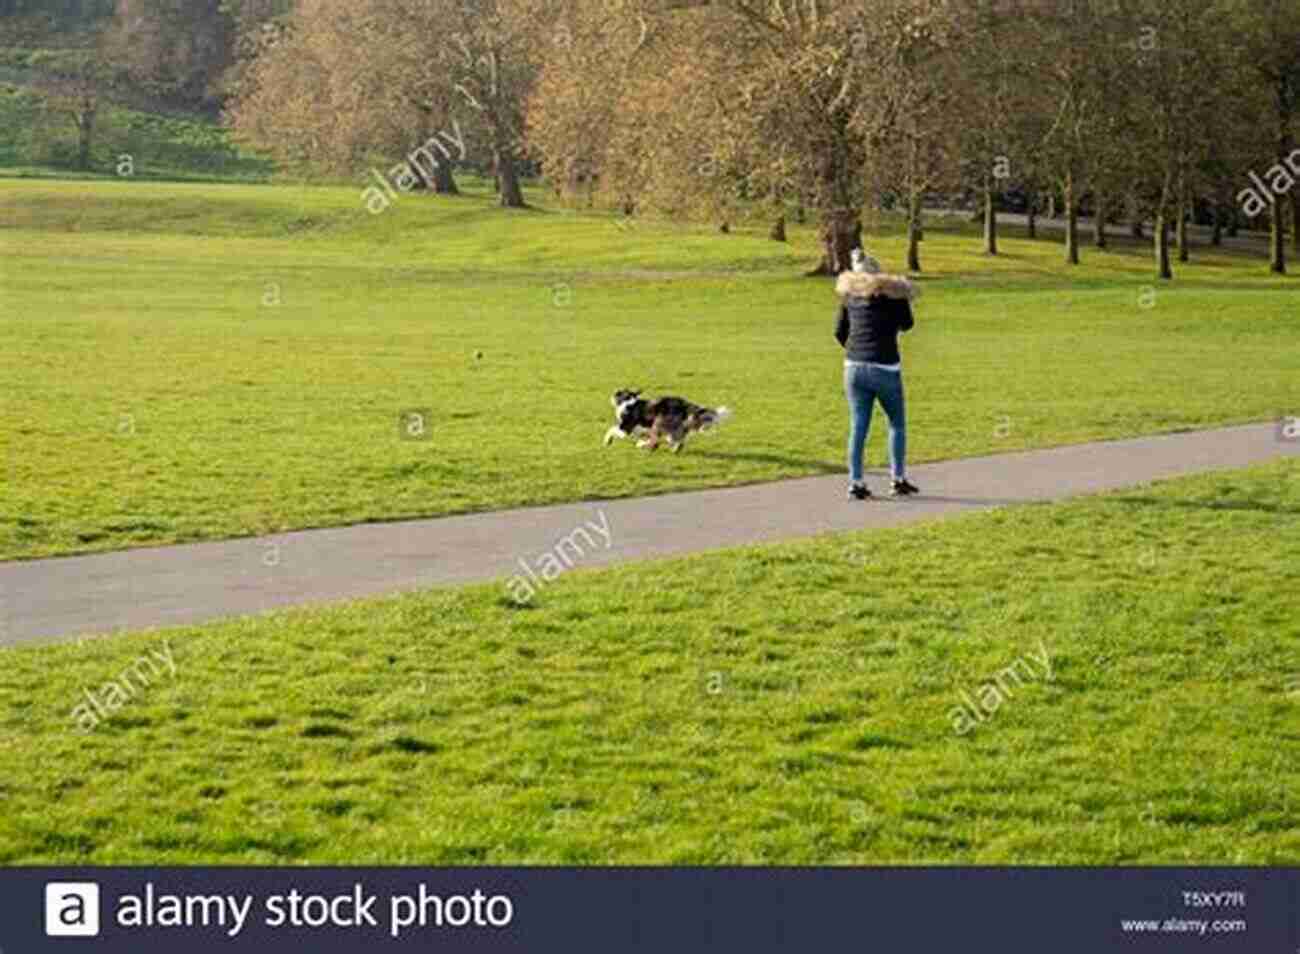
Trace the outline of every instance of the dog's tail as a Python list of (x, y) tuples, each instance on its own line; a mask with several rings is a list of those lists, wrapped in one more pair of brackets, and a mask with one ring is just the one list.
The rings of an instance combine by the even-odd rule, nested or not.
[(717, 426), (725, 422), (732, 416), (733, 412), (728, 408), (724, 406), (714, 409), (704, 409), (699, 414), (700, 430), (707, 430)]

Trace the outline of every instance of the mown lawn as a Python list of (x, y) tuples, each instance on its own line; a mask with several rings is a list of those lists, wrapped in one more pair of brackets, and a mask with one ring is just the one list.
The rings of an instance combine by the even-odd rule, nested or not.
[[(613, 218), (546, 207), (506, 213), (480, 187), (461, 198), (404, 197), (382, 216), (365, 212), (358, 188), (0, 180), (0, 379), (4, 381), (0, 426), (0, 558), (12, 559), (756, 481), (840, 470), (845, 417), (829, 284), (798, 276), (813, 257), (812, 228), (795, 228), (790, 245), (769, 242), (759, 224), (723, 236), (708, 228), (644, 222), (623, 229)], [(1004, 257), (988, 262), (967, 225), (929, 228), (918, 327), (905, 341), (912, 458), (921, 461), (1278, 417), (1300, 411), (1300, 319), (1294, 278), (1271, 279), (1258, 257), (1200, 251), (1174, 284), (1153, 290), (1146, 250), (1088, 251), (1084, 267), (1067, 272), (1057, 242), (1007, 237)], [(675, 393), (737, 411), (729, 427), (681, 456), (648, 459), (627, 445), (602, 450), (610, 393), (622, 385)], [(432, 412), (427, 441), (402, 440), (398, 416), (416, 408)], [(902, 260), (902, 235), (885, 222), (869, 244), (889, 264)], [(873, 463), (884, 459), (879, 431), (871, 448)]]
[[(520, 609), (498, 583), (0, 654), (0, 863), (1006, 863), (1296, 864), (1300, 859), (1300, 463), (1289, 461), (1051, 505), (1026, 506), (931, 523), (563, 576)], [(81, 732), (75, 708), (152, 652), (172, 659), (101, 724)], [(962, 695), (980, 698), (984, 722), (957, 733)], [(986, 693), (999, 672), (1019, 666), (996, 705)]]

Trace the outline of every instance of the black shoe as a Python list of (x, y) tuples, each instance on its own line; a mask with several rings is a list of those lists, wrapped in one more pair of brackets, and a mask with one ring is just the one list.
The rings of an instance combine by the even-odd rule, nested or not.
[(891, 496), (909, 496), (919, 493), (919, 488), (909, 482), (905, 479), (897, 479), (892, 482)]
[(865, 484), (854, 484), (849, 487), (848, 494), (849, 499), (856, 500), (863, 500), (868, 499), (871, 495), (869, 490)]

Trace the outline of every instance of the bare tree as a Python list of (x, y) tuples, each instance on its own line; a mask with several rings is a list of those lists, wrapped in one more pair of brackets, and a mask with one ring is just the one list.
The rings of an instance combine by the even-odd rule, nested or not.
[[(607, 188), (611, 186), (608, 164), (616, 131), (644, 118), (622, 104), (640, 78), (657, 75), (666, 65), (659, 53), (663, 43), (651, 43), (651, 23), (632, 7), (612, 8), (610, 3), (574, 0), (548, 26), (539, 28), (537, 43), (538, 75), (526, 106), (526, 135), (530, 148), (539, 156), (543, 170), (561, 196), (576, 201), (581, 193), (588, 207), (595, 202), (598, 181), (603, 177)], [(667, 24), (656, 23), (659, 33)]]
[(1144, 119), (1134, 131), (1133, 141), (1140, 144), (1144, 160), (1138, 169), (1138, 179), (1146, 188), (1155, 223), (1153, 236), (1158, 278), (1172, 278), (1169, 242), (1171, 225), (1175, 232), (1179, 260), (1185, 262), (1190, 258), (1189, 226), (1196, 192), (1214, 188), (1209, 173), (1231, 147), (1223, 142), (1234, 129), (1225, 126), (1236, 111), (1230, 82), (1207, 84), (1198, 81), (1206, 76), (1225, 76), (1231, 72), (1231, 44), (1221, 28), (1221, 13), (1201, 0), (1144, 0), (1131, 9), (1141, 36), (1133, 59), (1131, 88), (1138, 92), (1137, 111)]
[[(810, 3), (777, 0), (765, 5), (729, 0), (666, 4), (655, 0), (637, 0), (629, 5), (642, 23), (639, 42), (625, 43), (618, 67), (597, 66), (598, 83), (610, 79), (619, 94), (610, 100), (597, 95), (596, 129), (607, 128), (600, 149), (578, 148), (579, 126), (556, 110), (536, 142), (548, 168), (556, 168), (580, 153), (596, 164), (602, 188), (624, 206), (684, 211), (696, 208), (729, 222), (743, 196), (779, 219), (787, 196), (819, 215), (823, 255), (810, 274), (836, 274), (849, 266), (849, 251), (861, 238), (861, 209), (865, 198), (864, 139), (852, 120), (867, 92), (860, 85), (873, 53), (852, 48), (862, 11), (845, 0)], [(543, 85), (563, 89), (566, 81), (543, 66)], [(595, 43), (589, 31), (573, 37), (575, 43)], [(565, 100), (575, 105), (583, 98), (570, 89)], [(634, 74), (625, 67), (633, 56), (639, 60)], [(566, 61), (591, 59), (568, 51)]]
[(233, 57), (235, 22), (223, 0), (116, 0), (115, 37), (114, 45), (117, 61), (136, 86), (155, 96), (194, 106), (212, 107), (219, 97), (221, 78)]
[(369, 160), (406, 156), (410, 177), (444, 193), (457, 191), (450, 168), (460, 157), (445, 148), (445, 137), (462, 146), (468, 137), (485, 145), (501, 183), (500, 204), (515, 207), (525, 204), (519, 179), (525, 104), (534, 73), (530, 56), (535, 35), (529, 27), (539, 9), (525, 0), (301, 0), (293, 14), (265, 42), (243, 75), (229, 116), (238, 132), (285, 160), (353, 174)]
[[(459, 99), (438, 59), (449, 54), (444, 36), (429, 33), (401, 0), (302, 0), (292, 15), (257, 32), (255, 58), (241, 69), (227, 117), (241, 137), (266, 149), (282, 161), (311, 170), (351, 176), (361, 175), (369, 163), (386, 164), (403, 156), (411, 186), (430, 183), (439, 191), (454, 191), (451, 167), (458, 155), (426, 146), (440, 131), (456, 131), (458, 119), (453, 106)], [(387, 171), (403, 174), (397, 166)]]
[(1017, 137), (1026, 127), (1023, 119), (1032, 112), (1030, 98), (1033, 92), (1017, 79), (1025, 72), (1025, 56), (1037, 51), (1015, 41), (1020, 19), (1016, 7), (996, 0), (973, 0), (961, 10), (961, 28), (966, 38), (962, 55), (963, 108), (957, 119), (961, 134), (961, 148), (965, 180), (976, 189), (980, 201), (985, 255), (999, 254), (997, 206), (1005, 189), (1015, 180), (1027, 177), (1032, 151)]
[(941, 0), (886, 0), (876, 10), (867, 33), (872, 48), (870, 88), (876, 93), (871, 102), (858, 105), (855, 120), (869, 136), (868, 161), (875, 188), (896, 194), (901, 199), (908, 229), (908, 269), (920, 271), (919, 243), (923, 232), (922, 209), (926, 194), (935, 188), (958, 183), (959, 114), (965, 108), (961, 64), (962, 23), (952, 7)]
[[(450, 73), (453, 89), (480, 118), (487, 132), (499, 188), (501, 206), (522, 208), (525, 204), (519, 180), (519, 160), (523, 149), (525, 124), (524, 107), (537, 70), (529, 52), (534, 48), (537, 6), (505, 0), (448, 0), (445, 5), (413, 0), (414, 14), (437, 8), (430, 30), (449, 29), (451, 44), (440, 49), (437, 62)], [(435, 38), (445, 34), (432, 33)]]
[(1104, 64), (1120, 41), (1113, 16), (1119, 0), (1064, 0), (1035, 7), (1028, 18), (1037, 27), (1035, 38), (1043, 53), (1036, 58), (1037, 76), (1050, 96), (1051, 121), (1042, 144), (1044, 164), (1049, 168), (1061, 192), (1066, 220), (1065, 255), (1068, 264), (1080, 263), (1078, 221), (1080, 200), (1089, 186), (1094, 160), (1093, 141), (1104, 132), (1100, 124), (1108, 110), (1104, 97)]
[(1265, 129), (1271, 154), (1263, 153), (1283, 175), (1267, 183), (1270, 187), (1266, 197), (1270, 212), (1270, 270), (1281, 275), (1287, 272), (1285, 241), (1286, 228), (1284, 198), (1272, 184), (1289, 177), (1287, 160), (1295, 147), (1294, 129), (1300, 105), (1300, 0), (1234, 0), (1229, 5), (1229, 20), (1240, 56), (1239, 65), (1254, 76), (1269, 99), (1269, 115)]
[(41, 95), (46, 113), (64, 123), (70, 122), (75, 130), (76, 138), (75, 168), (81, 171), (91, 171), (92, 159), (103, 114), (110, 103), (112, 94), (121, 87), (121, 75), (114, 62), (112, 36), (106, 26), (102, 26), (92, 35), (90, 47), (78, 51), (60, 70), (38, 74), (32, 84)]

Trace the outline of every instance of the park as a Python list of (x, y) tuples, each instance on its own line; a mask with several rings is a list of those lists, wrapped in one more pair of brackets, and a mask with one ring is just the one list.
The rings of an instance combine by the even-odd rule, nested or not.
[[(440, 865), (1295, 865), (1300, 850), (1300, 344), (1294, 196), (1264, 195), (1250, 217), (1234, 201), (1278, 144), (1233, 127), (1243, 156), (1188, 154), (1189, 101), (1131, 85), (1167, 120), (1146, 171), (1072, 168), (1067, 145), (1016, 151), (1009, 185), (960, 165), (899, 171), (865, 159), (833, 186), (862, 196), (849, 219), (757, 125), (722, 133), (690, 91), (734, 59), (675, 61), (665, 50), (743, 29), (734, 4), (665, 13), (632, 4), (621, 28), (604, 33), (579, 16), (547, 50), (565, 69), (468, 57), (463, 90), (426, 90), (432, 53), (352, 47), (349, 5), (320, 1), (322, 63), (384, 63), (436, 109), (354, 98), (389, 84), (319, 83), (300, 60), (265, 53), (246, 96), (209, 113), (201, 83), (186, 114), (105, 92), (100, 133), (81, 169), (83, 125), (39, 112), (89, 74), (69, 33), (0, 43), (0, 380), (0, 865)], [(846, 501), (844, 357), (832, 334), (836, 276), (856, 243), (923, 290), (901, 342), (915, 498), (891, 499), (880, 416), (866, 447), (871, 500)], [(675, 454), (602, 443), (620, 388), (732, 407), (735, 418)], [(619, 91), (649, 119), (593, 146), (565, 104)], [(727, 136), (707, 172), (679, 139), (648, 146), (659, 130)], [(441, 153), (379, 193), (371, 175), (434, 141)], [(527, 132), (503, 138), (506, 93), (532, 82)], [(755, 68), (753, 94), (818, 96)], [(645, 43), (663, 70), (614, 70)], [(807, 52), (791, 75), (819, 76), (839, 62)], [(780, 141), (822, 143), (810, 120)], [(876, 143), (884, 129), (851, 127), (849, 140)], [(921, 125), (890, 135), (935, 145)], [(578, 60), (602, 82), (573, 83)]]

